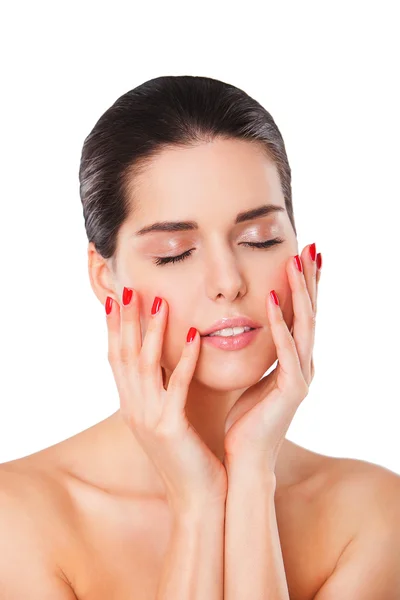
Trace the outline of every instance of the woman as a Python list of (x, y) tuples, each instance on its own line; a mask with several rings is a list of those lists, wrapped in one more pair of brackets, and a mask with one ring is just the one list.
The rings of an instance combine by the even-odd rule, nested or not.
[[(284, 438), (298, 407), (307, 395), (314, 373), (313, 350), (317, 296), (322, 260), (312, 242), (299, 253), (291, 196), (291, 173), (282, 137), (272, 117), (259, 103), (234, 86), (205, 77), (174, 76), (154, 78), (122, 96), (103, 114), (85, 141), (81, 158), (80, 189), (87, 234), (89, 274), (93, 291), (105, 307), (108, 332), (108, 357), (120, 398), (120, 408), (108, 418), (73, 437), (37, 453), (1, 465), (2, 551), (0, 578), (3, 598), (106, 600), (112, 599), (215, 600), (229, 599), (356, 600), (400, 598), (399, 557), (399, 475), (367, 462), (322, 456)], [(278, 359), (276, 368), (263, 376)]]

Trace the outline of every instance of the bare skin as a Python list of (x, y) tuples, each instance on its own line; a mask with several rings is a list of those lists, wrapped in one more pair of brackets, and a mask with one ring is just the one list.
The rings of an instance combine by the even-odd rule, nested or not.
[[(154, 296), (166, 298), (170, 308), (161, 361), (168, 381), (179, 360), (187, 330), (194, 325), (200, 332), (222, 317), (244, 314), (262, 323), (263, 329), (257, 340), (241, 351), (231, 352), (207, 347), (201, 352), (187, 398), (186, 411), (191, 423), (213, 453), (222, 461), (224, 454), (224, 424), (227, 414), (245, 389), (257, 382), (276, 360), (276, 352), (265, 314), (265, 299), (272, 288), (276, 290), (287, 326), (293, 326), (292, 297), (284, 266), (289, 256), (298, 253), (297, 241), (286, 212), (276, 168), (250, 144), (224, 140), (188, 149), (164, 152), (154, 163), (138, 187), (139, 209), (125, 222), (119, 234), (116, 271), (89, 245), (89, 272), (92, 288), (102, 305), (108, 295), (120, 303), (124, 285), (135, 289), (141, 298), (141, 329), (145, 336)], [(13, 523), (28, 532), (34, 548), (40, 547), (49, 564), (45, 567), (81, 600), (129, 599), (153, 599), (171, 531), (171, 520), (162, 479), (117, 411), (107, 419), (65, 441), (27, 457), (0, 465), (2, 501), (21, 508)], [(344, 550), (360, 532), (373, 531), (383, 502), (389, 507), (398, 493), (398, 476), (374, 464), (319, 455), (285, 439), (277, 459), (275, 504), (283, 557), (291, 600), (311, 600), (331, 574)], [(158, 220), (196, 220), (199, 230), (156, 233), (135, 237), (136, 230)], [(285, 210), (233, 226), (235, 215), (265, 203), (280, 205)], [(194, 247), (193, 255), (184, 261), (159, 267), (152, 262), (154, 257), (178, 255)], [(284, 242), (268, 250), (248, 248), (240, 242), (259, 242), (280, 236)]]
[[(162, 483), (126, 427), (117, 411), (107, 419), (65, 441), (26, 457), (0, 465), (1, 489), (22, 502), (24, 515), (35, 516), (34, 547), (43, 549), (49, 559), (49, 567), (62, 583), (71, 587), (79, 600), (102, 600), (131, 598), (133, 589), (137, 600), (150, 600), (155, 597), (156, 586), (171, 533), (171, 521)], [(360, 461), (334, 458), (312, 452), (286, 439), (280, 452), (275, 503), (282, 550), (291, 600), (313, 600), (316, 592), (332, 572), (343, 550), (352, 538), (378, 515), (378, 506), (373, 500), (373, 488), (381, 484), (383, 497), (391, 494), (391, 487), (386, 482), (397, 476), (381, 467)], [(361, 497), (368, 500), (359, 514)], [(23, 519), (18, 525), (26, 526)]]

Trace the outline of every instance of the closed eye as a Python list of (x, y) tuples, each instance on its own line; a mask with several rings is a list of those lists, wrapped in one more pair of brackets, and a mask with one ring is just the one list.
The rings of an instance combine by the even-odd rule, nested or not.
[[(165, 264), (178, 262), (184, 260), (189, 257), (192, 253), (194, 249), (191, 249), (178, 256), (166, 257), (158, 257), (153, 261), (156, 265), (161, 266), (165, 265)], [(263, 249), (267, 249), (273, 246), (284, 242), (284, 240), (280, 238), (274, 238), (276, 239), (268, 240), (263, 242), (255, 243), (247, 242), (243, 242), (239, 245), (244, 245), (253, 248)]]

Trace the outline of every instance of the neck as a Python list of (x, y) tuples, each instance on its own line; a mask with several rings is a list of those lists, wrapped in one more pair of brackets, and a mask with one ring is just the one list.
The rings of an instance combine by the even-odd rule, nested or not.
[[(123, 482), (127, 493), (137, 491), (139, 487), (145, 494), (163, 495), (164, 485), (153, 464), (122, 418), (120, 410), (101, 422), (101, 433), (98, 438), (109, 463), (113, 465), (113, 471), (110, 475), (116, 484)], [(222, 461), (224, 456), (224, 428), (226, 416), (231, 408), (245, 390), (236, 390), (228, 392), (221, 392), (204, 387), (196, 382), (192, 382), (185, 406), (187, 418), (204, 442), (217, 457)], [(277, 491), (292, 484), (296, 475), (294, 471), (294, 459), (302, 449), (288, 440), (284, 439), (278, 458), (275, 471), (277, 484)]]
[(186, 415), (188, 420), (192, 425), (209, 448), (222, 462), (224, 458), (224, 438), (225, 434), (224, 429), (226, 417), (230, 410), (245, 390), (220, 391), (203, 386), (197, 382), (193, 382), (188, 393), (186, 404)]

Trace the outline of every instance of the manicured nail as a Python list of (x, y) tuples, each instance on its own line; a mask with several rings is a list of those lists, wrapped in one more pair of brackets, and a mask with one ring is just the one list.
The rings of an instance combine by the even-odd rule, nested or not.
[(273, 289), (270, 293), (271, 296), (273, 300), (276, 305), (279, 305), (279, 300), (277, 295), (275, 291)]
[(151, 314), (154, 315), (159, 311), (162, 301), (162, 299), (158, 297), (155, 297), (151, 311)]
[(301, 260), (298, 254), (294, 258), (297, 269), (301, 272), (303, 272), (303, 269)]
[(132, 289), (124, 287), (123, 291), (122, 302), (123, 300), (123, 305), (126, 306), (130, 303), (132, 297), (133, 291)]
[(317, 268), (320, 269), (321, 269), (322, 263), (322, 257), (321, 253), (318, 253), (317, 256), (316, 260), (317, 264)]
[(111, 297), (107, 296), (105, 304), (105, 310), (107, 315), (109, 315), (112, 309), (112, 306), (113, 300)]
[(192, 342), (196, 335), (197, 331), (197, 329), (193, 327), (191, 327), (188, 332), (187, 337), (187, 343)]
[(316, 259), (316, 244), (314, 243), (312, 244), (311, 244), (309, 249), (311, 258), (314, 262)]

